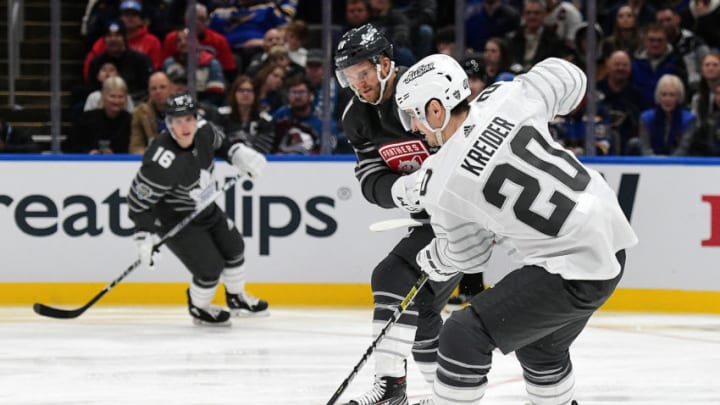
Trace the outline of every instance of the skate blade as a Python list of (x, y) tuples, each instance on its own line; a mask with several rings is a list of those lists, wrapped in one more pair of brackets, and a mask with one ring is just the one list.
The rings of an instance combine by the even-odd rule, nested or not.
[(207, 327), (228, 327), (232, 326), (232, 324), (230, 320), (223, 322), (209, 322), (194, 318), (192, 320), (194, 325), (198, 326)]
[(266, 317), (270, 317), (270, 310), (265, 310), (257, 312), (252, 312), (247, 310), (241, 309), (232, 309), (229, 311), (232, 317), (241, 318), (247, 318)]

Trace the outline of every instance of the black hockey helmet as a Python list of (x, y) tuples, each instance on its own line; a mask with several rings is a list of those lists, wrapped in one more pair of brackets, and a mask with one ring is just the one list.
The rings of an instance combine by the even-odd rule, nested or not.
[[(341, 39), (335, 56), (336, 76), (339, 84), (344, 88), (351, 87), (360, 101), (366, 102), (377, 105), (381, 102), (385, 94), (386, 85), (395, 68), (393, 58), (393, 47), (386, 37), (372, 25), (368, 23), (358, 28), (352, 29), (345, 33)], [(380, 83), (380, 91), (378, 99), (374, 101), (365, 100), (359, 92), (352, 85), (351, 81), (345, 74), (343, 70), (366, 60), (375, 65), (377, 77)], [(383, 57), (390, 57), (390, 72), (384, 75), (381, 62)]]
[(375, 28), (372, 24), (368, 23), (360, 27), (349, 30), (342, 37), (339, 43), (335, 57), (336, 70), (341, 70), (365, 60), (369, 60), (374, 64), (378, 64), (383, 55), (392, 59), (393, 55), (393, 46), (383, 34)]
[(485, 69), (485, 63), (482, 55), (478, 54), (470, 55), (463, 60), (462, 65), (463, 69), (469, 78), (476, 78), (482, 80), (483, 82), (487, 82), (487, 75)]
[(195, 115), (197, 112), (197, 103), (190, 93), (181, 93), (170, 96), (167, 100), (166, 115), (167, 118), (189, 115)]

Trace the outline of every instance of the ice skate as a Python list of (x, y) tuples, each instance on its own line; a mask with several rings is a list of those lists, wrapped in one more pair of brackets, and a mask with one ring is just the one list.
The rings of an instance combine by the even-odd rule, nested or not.
[(357, 398), (350, 400), (346, 405), (407, 405), (408, 401), (406, 393), (406, 376), (401, 377), (376, 377), (373, 388), (369, 391)]
[(221, 326), (230, 326), (230, 313), (218, 307), (210, 305), (206, 308), (201, 308), (194, 305), (190, 296), (189, 288), (187, 292), (188, 302), (188, 310), (193, 319), (193, 323), (196, 325)]
[(252, 317), (269, 316), (268, 305), (267, 301), (254, 297), (246, 292), (242, 292), (238, 294), (229, 293), (226, 289), (226, 302), (232, 316), (237, 317)]

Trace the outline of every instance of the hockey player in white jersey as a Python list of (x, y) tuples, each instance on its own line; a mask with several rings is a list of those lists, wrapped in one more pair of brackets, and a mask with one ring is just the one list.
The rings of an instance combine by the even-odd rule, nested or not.
[(486, 391), (493, 349), (498, 348), (506, 354), (514, 351), (521, 365), (530, 403), (536, 405), (574, 405), (574, 375), (568, 349), (595, 310), (609, 298), (623, 274), (625, 250), (638, 242), (613, 193), (600, 174), (584, 166), (550, 137), (547, 121), (572, 111), (586, 95), (586, 75), (575, 66), (563, 60), (552, 58), (543, 61), (511, 82), (493, 83), (469, 104), (464, 100), (469, 92), (466, 74), (456, 61), (446, 55), (431, 55), (410, 68), (398, 81), (396, 100), (407, 128), (424, 133), (429, 143), (442, 147), (422, 164), (419, 203), (430, 215), (436, 237), (417, 256), (417, 262), (432, 280), (445, 280), (458, 272), (481, 272), (495, 246), (502, 246), (523, 264), (491, 288), (473, 298), (467, 308), (453, 313), (442, 328), (433, 397), (427, 404), (478, 404)]

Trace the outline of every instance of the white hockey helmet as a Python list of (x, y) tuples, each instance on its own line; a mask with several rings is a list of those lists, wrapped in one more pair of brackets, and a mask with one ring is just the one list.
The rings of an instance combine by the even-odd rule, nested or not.
[[(396, 89), (396, 101), (403, 126), (407, 131), (411, 131), (411, 117), (415, 117), (422, 125), (435, 132), (439, 145), (442, 145), (441, 134), (449, 122), (451, 110), (468, 97), (471, 92), (468, 82), (468, 77), (461, 65), (452, 57), (442, 54), (434, 54), (424, 58), (411, 67), (399, 78)], [(444, 107), (446, 111), (444, 122), (440, 128), (432, 128), (427, 121), (425, 112), (427, 104), (433, 99), (437, 99)]]

